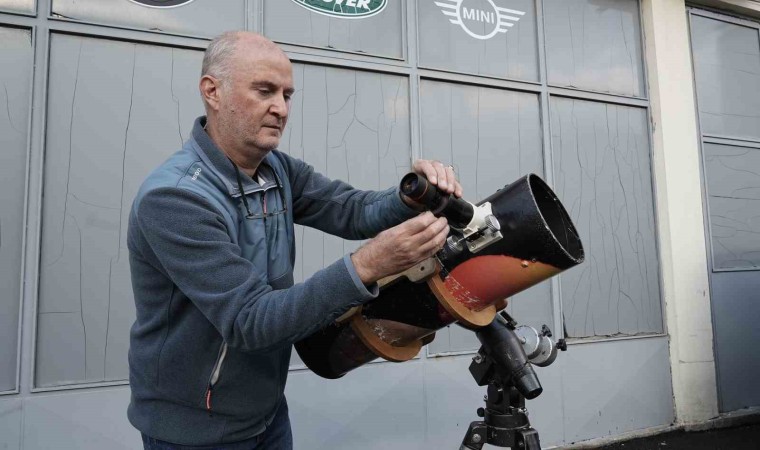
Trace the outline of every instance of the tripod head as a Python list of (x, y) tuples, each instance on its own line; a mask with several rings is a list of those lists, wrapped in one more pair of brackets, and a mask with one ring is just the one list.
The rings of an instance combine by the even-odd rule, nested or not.
[(514, 385), (525, 398), (532, 399), (541, 394), (542, 388), (518, 337), (514, 331), (513, 321), (505, 312), (498, 315), (489, 325), (476, 331), (476, 335), (482, 345), (470, 366), (470, 371), (479, 386), (494, 384), (502, 387), (510, 385)]
[(535, 361), (536, 365), (545, 366), (550, 364), (555, 360), (558, 349), (566, 350), (565, 341), (561, 340), (555, 344), (551, 337), (551, 332), (545, 325), (540, 334), (532, 327), (518, 327), (516, 322), (503, 310), (488, 326), (475, 330), (477, 336), (482, 345), (471, 363), (469, 370), (479, 386), (488, 386), (488, 394), (485, 398), (486, 408), (478, 408), (478, 415), (485, 420), (471, 423), (460, 449), (481, 449), (485, 443), (503, 447), (540, 450), (538, 432), (530, 427), (525, 406), (525, 398), (532, 399), (541, 394), (542, 388), (531, 362)]

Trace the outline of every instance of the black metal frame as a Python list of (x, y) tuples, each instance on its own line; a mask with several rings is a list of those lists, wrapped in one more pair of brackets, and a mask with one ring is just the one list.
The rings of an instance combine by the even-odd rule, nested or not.
[(530, 426), (525, 405), (525, 399), (514, 386), (500, 387), (495, 384), (489, 384), (486, 400), (486, 408), (479, 408), (477, 414), (485, 420), (472, 422), (469, 427), (462, 442), (460, 450), (472, 449), (479, 450), (486, 444), (514, 449), (537, 450), (541, 449), (538, 431)]

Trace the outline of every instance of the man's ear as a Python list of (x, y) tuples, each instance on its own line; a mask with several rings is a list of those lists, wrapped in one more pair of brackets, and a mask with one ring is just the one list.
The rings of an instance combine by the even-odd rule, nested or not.
[(205, 75), (200, 79), (199, 87), (201, 95), (205, 103), (213, 110), (218, 111), (219, 109), (220, 97), (220, 84), (219, 80), (209, 75)]

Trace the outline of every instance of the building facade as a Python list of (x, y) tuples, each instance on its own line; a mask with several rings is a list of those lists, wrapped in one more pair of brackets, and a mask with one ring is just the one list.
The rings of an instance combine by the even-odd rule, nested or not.
[[(570, 346), (551, 367), (536, 369), (545, 392), (526, 406), (545, 447), (681, 424), (700, 423), (724, 413), (760, 406), (759, 328), (753, 324), (760, 315), (760, 81), (760, 3), (755, 1), (609, 0), (269, 0), (0, 0), (0, 172), (3, 185), (0, 207), (0, 447), (11, 449), (139, 449), (139, 434), (126, 421), (128, 330), (134, 318), (126, 244), (126, 225), (132, 198), (144, 177), (188, 138), (194, 118), (203, 113), (197, 87), (203, 50), (211, 38), (225, 30), (252, 29), (280, 43), (293, 62), (296, 91), (281, 149), (314, 165), (318, 171), (362, 188), (379, 189), (396, 184), (417, 157), (438, 159), (457, 168), (468, 200), (477, 202), (526, 173), (537, 173), (553, 187), (578, 227), (586, 252), (586, 263), (512, 298), (508, 311), (520, 322), (537, 327), (546, 324)], [(287, 390), (297, 449), (457, 448), (485, 393), (466, 370), (479, 345), (473, 333), (455, 326), (441, 330), (412, 362), (373, 362), (338, 380), (324, 380), (311, 373), (294, 354)], [(301, 280), (359, 246), (311, 229), (297, 228), (296, 277)]]

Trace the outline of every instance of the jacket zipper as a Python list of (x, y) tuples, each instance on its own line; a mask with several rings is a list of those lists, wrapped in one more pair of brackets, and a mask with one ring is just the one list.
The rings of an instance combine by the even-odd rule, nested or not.
[(217, 382), (220, 375), (223, 362), (226, 356), (227, 348), (227, 344), (223, 343), (219, 351), (219, 355), (218, 356), (210, 377), (209, 380), (205, 398), (206, 402), (206, 408), (210, 417), (212, 410), (212, 405), (211, 401), (212, 397), (212, 391), (214, 386)]
[(266, 194), (266, 190), (265, 189), (262, 193), (261, 197), (261, 201), (263, 216), (263, 220), (266, 224), (267, 212)]

